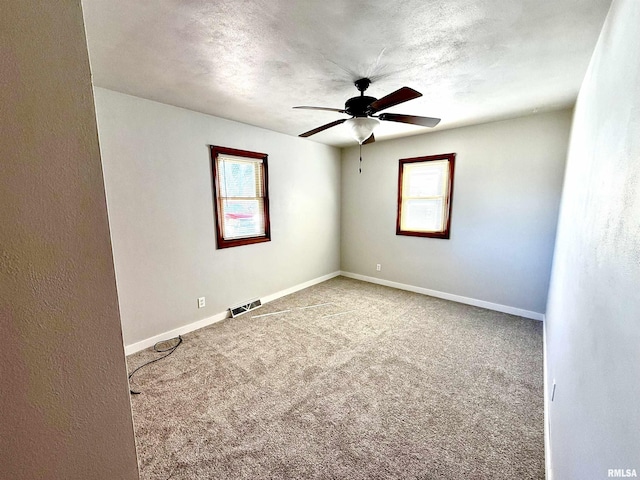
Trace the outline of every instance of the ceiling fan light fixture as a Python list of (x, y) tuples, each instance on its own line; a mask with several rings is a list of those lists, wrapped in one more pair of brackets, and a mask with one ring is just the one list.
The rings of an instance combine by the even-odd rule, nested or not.
[(344, 123), (348, 128), (353, 138), (361, 144), (371, 136), (374, 130), (380, 122), (377, 119), (368, 117), (355, 117), (347, 120)]

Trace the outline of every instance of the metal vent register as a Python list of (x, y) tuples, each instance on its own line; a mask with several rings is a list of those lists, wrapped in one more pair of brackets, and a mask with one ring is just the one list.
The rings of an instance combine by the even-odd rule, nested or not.
[(260, 299), (256, 299), (244, 304), (233, 307), (230, 308), (231, 316), (234, 318), (249, 311), (254, 310), (262, 306)]

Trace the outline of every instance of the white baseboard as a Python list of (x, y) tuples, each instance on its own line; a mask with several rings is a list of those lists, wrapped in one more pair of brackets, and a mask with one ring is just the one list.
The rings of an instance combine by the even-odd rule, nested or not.
[[(230, 317), (229, 311), (227, 310), (201, 320), (171, 330), (129, 345), (125, 345), (125, 355), (130, 355), (155, 345), (157, 342), (173, 338), (205, 327)], [(294, 286), (289, 288), (261, 298), (261, 302), (265, 304), (272, 301), (295, 292), (325, 281), (340, 275), (341, 271), (337, 271)]]
[[(265, 304), (282, 297), (325, 281), (340, 275), (351, 278), (431, 296), (511, 314), (540, 321), (544, 320), (544, 314), (475, 299), (410, 285), (343, 271), (337, 271), (260, 298), (263, 304)], [(229, 311), (224, 311), (201, 320), (168, 331), (129, 345), (125, 345), (125, 352), (127, 356), (155, 345), (155, 343), (200, 329), (230, 317)]]
[(546, 322), (543, 326), (543, 381), (544, 409), (544, 441), (545, 463), (545, 478), (548, 480), (553, 480), (553, 475), (551, 457), (550, 434), (549, 406), (550, 398), (550, 394), (548, 382), (547, 342), (546, 341)]
[(262, 303), (267, 303), (282, 297), (317, 284), (326, 281), (330, 279), (341, 275), (343, 273), (340, 271), (336, 271), (331, 273), (311, 280), (294, 286), (289, 288), (261, 298)]
[(229, 311), (225, 311), (198, 321), (192, 323), (154, 336), (129, 345), (125, 345), (125, 355), (130, 355), (155, 345), (157, 342), (173, 338), (205, 327), (230, 317)]
[(351, 278), (413, 292), (423, 294), (456, 302), (484, 308), (540, 321), (544, 321), (544, 314), (540, 313), (508, 306), (471, 298), (424, 288), (382, 279), (343, 271), (342, 270), (341, 275)]

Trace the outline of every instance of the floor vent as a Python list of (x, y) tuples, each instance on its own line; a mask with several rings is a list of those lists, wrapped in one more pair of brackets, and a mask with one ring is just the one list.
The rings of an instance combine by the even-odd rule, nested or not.
[(249, 311), (254, 310), (262, 306), (260, 299), (256, 299), (244, 304), (243, 304), (230, 308), (231, 316), (234, 318), (240, 315)]

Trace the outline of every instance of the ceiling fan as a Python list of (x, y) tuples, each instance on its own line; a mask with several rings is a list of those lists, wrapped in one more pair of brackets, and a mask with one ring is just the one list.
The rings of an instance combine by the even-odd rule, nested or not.
[(360, 91), (360, 95), (349, 99), (345, 103), (344, 109), (308, 106), (298, 106), (292, 108), (301, 109), (331, 111), (351, 115), (350, 119), (340, 119), (298, 135), (302, 137), (308, 137), (315, 134), (340, 124), (345, 123), (350, 127), (352, 135), (360, 145), (375, 142), (373, 131), (380, 121), (390, 121), (411, 124), (427, 127), (434, 127), (440, 122), (439, 118), (424, 117), (411, 115), (388, 113), (375, 114), (388, 108), (422, 96), (422, 94), (408, 87), (403, 87), (379, 99), (364, 95), (365, 90), (370, 86), (371, 80), (367, 78), (362, 78), (354, 82), (356, 87)]

